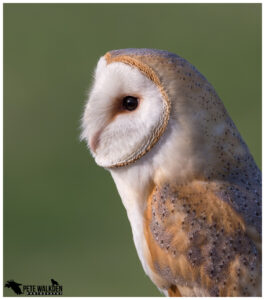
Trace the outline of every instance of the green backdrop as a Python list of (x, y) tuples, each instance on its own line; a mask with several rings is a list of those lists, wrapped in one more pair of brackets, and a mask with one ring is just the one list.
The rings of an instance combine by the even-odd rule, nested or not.
[[(140, 47), (164, 49), (178, 54), (190, 61), (208, 78), (220, 96), (260, 167), (261, 164), (261, 4), (4, 4), (4, 281), (11, 279), (24, 284), (49, 284), (52, 277), (63, 285), (65, 296), (159, 296), (160, 294), (144, 273), (136, 253), (127, 216), (109, 173), (95, 164), (84, 144), (79, 142), (80, 119), (95, 65), (99, 57), (109, 50), (130, 47)], [(10, 289), (4, 288), (5, 296), (15, 296)]]

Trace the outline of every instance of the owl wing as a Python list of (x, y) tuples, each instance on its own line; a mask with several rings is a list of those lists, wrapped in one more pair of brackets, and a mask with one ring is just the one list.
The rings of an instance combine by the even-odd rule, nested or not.
[(194, 181), (186, 185), (174, 186), (167, 184), (155, 188), (148, 199), (148, 203), (145, 215), (145, 236), (150, 253), (150, 259), (149, 264), (157, 278), (157, 284), (160, 288), (168, 290), (168, 295), (201, 296), (261, 296), (261, 210), (260, 199), (246, 188), (237, 184), (217, 181), (219, 182)]

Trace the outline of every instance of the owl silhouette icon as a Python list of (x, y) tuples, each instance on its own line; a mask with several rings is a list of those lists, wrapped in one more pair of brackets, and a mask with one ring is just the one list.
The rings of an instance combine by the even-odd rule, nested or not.
[(10, 288), (18, 295), (23, 294), (21, 288), (19, 287), (23, 284), (16, 283), (14, 280), (10, 280), (6, 282), (5, 287)]
[(58, 282), (53, 279), (51, 279), (52, 286), (58, 286), (60, 284)]

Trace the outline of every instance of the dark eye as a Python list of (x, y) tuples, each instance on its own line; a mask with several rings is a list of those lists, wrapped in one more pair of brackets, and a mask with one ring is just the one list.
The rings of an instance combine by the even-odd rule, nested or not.
[(124, 109), (131, 111), (135, 110), (137, 108), (138, 104), (138, 99), (135, 97), (131, 96), (127, 96), (123, 98), (123, 105)]

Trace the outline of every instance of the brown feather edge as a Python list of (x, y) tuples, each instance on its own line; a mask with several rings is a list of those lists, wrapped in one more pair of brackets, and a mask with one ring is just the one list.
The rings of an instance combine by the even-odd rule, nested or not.
[(182, 297), (182, 296), (178, 289), (176, 285), (171, 285), (169, 289), (168, 290), (168, 296), (171, 297)]
[(125, 162), (115, 164), (107, 167), (110, 168), (116, 168), (126, 166), (134, 162), (139, 159), (151, 150), (151, 149), (158, 141), (164, 132), (167, 126), (169, 120), (171, 105), (170, 101), (167, 94), (158, 77), (154, 70), (152, 68), (136, 59), (129, 56), (125, 55), (114, 57), (113, 58), (109, 52), (107, 52), (104, 57), (105, 57), (107, 64), (115, 62), (121, 62), (129, 65), (138, 69), (158, 87), (164, 101), (165, 107), (165, 112), (164, 119), (162, 125), (158, 129), (154, 138), (150, 144), (137, 156)]

